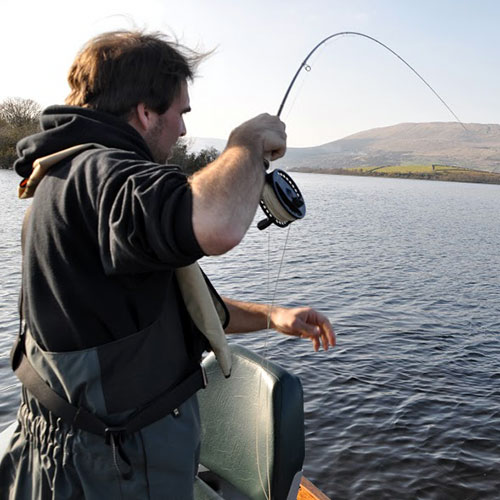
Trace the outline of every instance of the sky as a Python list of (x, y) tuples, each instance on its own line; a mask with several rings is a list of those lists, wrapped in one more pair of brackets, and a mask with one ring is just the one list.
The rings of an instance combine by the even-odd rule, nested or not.
[[(0, 100), (14, 96), (33, 99), (43, 106), (63, 103), (68, 91), (66, 79), (68, 69), (77, 52), (89, 38), (106, 31), (137, 28), (170, 34), (184, 44), (204, 51), (215, 50), (199, 68), (198, 76), (190, 88), (192, 112), (185, 118), (189, 136), (226, 139), (235, 126), (262, 112), (276, 113), (293, 76), (308, 53), (325, 37), (338, 32), (357, 31), (378, 39), (400, 55), (422, 75), (464, 123), (498, 123), (500, 115), (500, 27), (500, 2), (496, 0), (220, 0), (87, 0), (81, 3), (62, 0), (0, 0), (0, 40), (2, 68), (0, 80)], [(407, 122), (455, 121), (454, 117), (408, 68), (382, 47), (362, 37), (341, 36), (323, 45), (310, 60), (311, 72), (301, 71), (281, 115), (287, 126), (288, 146), (302, 147), (323, 144), (367, 129)]]

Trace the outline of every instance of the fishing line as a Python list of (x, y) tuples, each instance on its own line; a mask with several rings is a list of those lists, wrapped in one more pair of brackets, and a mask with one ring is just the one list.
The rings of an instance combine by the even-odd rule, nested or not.
[[(255, 447), (257, 471), (261, 488), (267, 500), (271, 500), (270, 477), (268, 470), (270, 461), (269, 458), (269, 448), (268, 444), (270, 432), (269, 425), (269, 419), (266, 418), (266, 463), (267, 491), (261, 471), (259, 448), (259, 426), (260, 420), (258, 411), (256, 411), (255, 434)], [(263, 354), (264, 363), (267, 371), (268, 363), (267, 349), (268, 345), (270, 322), (272, 307), (270, 299), (271, 283), (270, 271), (271, 267), (270, 262), (271, 233), (269, 230), (267, 241), (267, 272), (266, 295), (269, 305), (267, 314), (266, 331), (264, 339)], [(259, 405), (261, 397), (263, 378), (262, 372), (259, 380), (257, 403)], [(265, 413), (267, 417), (269, 410), (266, 398), (266, 404)]]
[[(271, 314), (274, 307), (280, 276), (283, 266), (285, 254), (290, 232), (290, 226), (288, 226), (282, 251), (274, 288), (273, 292), (271, 297), (271, 279), (270, 272), (271, 264), (270, 260), (271, 250), (271, 231), (268, 232), (267, 265), (267, 295), (268, 309), (266, 325), (266, 332), (264, 338), (263, 356), (264, 362), (264, 371), (268, 372), (269, 360), (267, 352), (268, 348), (268, 343), (271, 325)], [(256, 437), (255, 441), (256, 461), (257, 468), (260, 485), (267, 500), (272, 500), (271, 491), (271, 478), (269, 473), (270, 455), (269, 447), (270, 443), (269, 435), (270, 437), (269, 398), (266, 398), (264, 411), (266, 423), (265, 434), (265, 444), (266, 478), (262, 478), (259, 448), (259, 432), (260, 414), (256, 411)], [(259, 378), (259, 382), (257, 402), (260, 403), (262, 391), (263, 377), (263, 372)], [(264, 484), (267, 477), (267, 492)]]

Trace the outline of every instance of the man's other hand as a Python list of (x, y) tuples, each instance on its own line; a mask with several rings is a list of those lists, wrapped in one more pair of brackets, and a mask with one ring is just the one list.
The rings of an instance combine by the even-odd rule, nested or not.
[(271, 313), (271, 326), (278, 331), (284, 334), (297, 337), (311, 339), (314, 349), (317, 352), (322, 344), (325, 351), (330, 346), (334, 346), (336, 342), (334, 331), (330, 321), (322, 314), (309, 307), (291, 308), (275, 307)]

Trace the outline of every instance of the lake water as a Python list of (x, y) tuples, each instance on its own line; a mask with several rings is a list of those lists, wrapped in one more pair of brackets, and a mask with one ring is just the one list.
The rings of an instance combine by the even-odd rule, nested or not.
[[(307, 218), (292, 224), (289, 231), (274, 227), (262, 232), (252, 227), (241, 245), (223, 257), (203, 259), (202, 266), (221, 293), (241, 300), (268, 301), (273, 295), (285, 241), (288, 236), (281, 274), (276, 287), (276, 303), (286, 305), (311, 305), (327, 315), (337, 331), (338, 347), (328, 352), (314, 353), (309, 343), (272, 333), (231, 337), (233, 341), (252, 348), (300, 376), (304, 389), (306, 424), (305, 474), (333, 499), (500, 499), (500, 186), (409, 180), (292, 174), (307, 200)], [(17, 329), (17, 291), (20, 283), (19, 230), (25, 203), (14, 198), (18, 179), (12, 172), (0, 171), (0, 192), (2, 268), (0, 294), (0, 429), (14, 417), (18, 401), (18, 386), (8, 367), (8, 353)]]

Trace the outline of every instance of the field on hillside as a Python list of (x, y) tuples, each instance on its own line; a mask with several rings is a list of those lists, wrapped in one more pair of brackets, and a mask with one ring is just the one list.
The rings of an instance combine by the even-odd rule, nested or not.
[(449, 181), (462, 182), (485, 183), (500, 184), (500, 174), (496, 173), (465, 168), (454, 166), (433, 164), (435, 165), (401, 165), (370, 167), (362, 167), (343, 169), (321, 169), (321, 173), (325, 173), (346, 175), (393, 177)]

